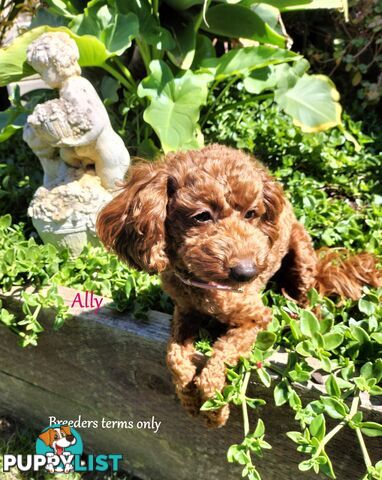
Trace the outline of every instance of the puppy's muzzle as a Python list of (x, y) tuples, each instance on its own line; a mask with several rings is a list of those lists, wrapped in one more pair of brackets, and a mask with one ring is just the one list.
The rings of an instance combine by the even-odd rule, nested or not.
[(233, 280), (239, 282), (248, 282), (252, 280), (252, 279), (256, 277), (258, 272), (255, 263), (250, 259), (244, 259), (239, 261), (236, 265), (230, 268), (229, 278)]

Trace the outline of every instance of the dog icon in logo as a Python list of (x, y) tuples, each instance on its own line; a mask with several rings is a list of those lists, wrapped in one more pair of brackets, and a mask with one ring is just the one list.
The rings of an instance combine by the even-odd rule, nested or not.
[(58, 426), (52, 427), (40, 434), (38, 438), (43, 441), (46, 446), (51, 448), (54, 451), (46, 453), (48, 460), (46, 468), (50, 473), (59, 472), (68, 473), (73, 470), (73, 465), (70, 463), (65, 463), (64, 467), (61, 465), (57, 466), (53, 465), (52, 460), (53, 454), (62, 458), (68, 457), (71, 453), (65, 449), (72, 446), (76, 443), (76, 438), (72, 433), (70, 427), (65, 425), (60, 425)]

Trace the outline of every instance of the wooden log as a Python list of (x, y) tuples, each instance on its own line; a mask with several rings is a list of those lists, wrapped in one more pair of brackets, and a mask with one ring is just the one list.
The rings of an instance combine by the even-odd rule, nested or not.
[[(60, 420), (89, 420), (98, 422), (98, 428), (78, 428), (87, 451), (93, 453), (123, 453), (125, 468), (143, 479), (164, 480), (235, 480), (241, 478), (240, 467), (226, 463), (226, 452), (229, 446), (242, 440), (243, 430), (240, 409), (233, 409), (228, 425), (218, 430), (207, 430), (199, 420), (188, 417), (177, 400), (165, 361), (166, 344), (169, 334), (170, 316), (157, 312), (150, 312), (147, 320), (138, 320), (110, 308), (110, 301), (104, 300), (98, 312), (95, 308), (72, 308), (74, 316), (58, 331), (52, 331), (52, 312), (43, 311), (43, 323), (46, 328), (37, 347), (20, 348), (14, 335), (5, 328), (0, 328), (0, 415), (9, 415), (39, 430), (49, 425), (49, 417), (53, 416)], [(275, 408), (271, 390), (258, 385), (252, 385), (253, 393), (268, 402), (259, 412), (266, 425), (266, 438), (274, 447), (260, 460), (254, 459), (265, 480), (313, 479), (318, 477), (310, 472), (298, 472), (297, 464), (305, 458), (295, 450), (295, 445), (285, 436), (285, 432), (299, 429), (289, 408)], [(330, 443), (329, 452), (334, 461), (338, 480), (360, 479), (365, 470), (355, 433), (344, 428)], [(7, 308), (16, 313), (20, 310), (21, 301), (17, 292), (0, 295)], [(375, 463), (382, 455), (380, 441), (368, 438), (367, 443)], [(133, 422), (133, 428), (102, 428), (102, 420)], [(77, 291), (61, 287), (59, 292), (70, 306)], [(379, 422), (382, 418), (381, 407), (368, 408), (368, 418)], [(303, 391), (304, 403), (316, 398), (319, 392), (311, 388)], [(153, 419), (161, 424), (157, 432), (147, 426)], [(139, 428), (142, 421), (148, 422), (146, 428)], [(251, 420), (254, 426), (257, 414), (253, 414)]]

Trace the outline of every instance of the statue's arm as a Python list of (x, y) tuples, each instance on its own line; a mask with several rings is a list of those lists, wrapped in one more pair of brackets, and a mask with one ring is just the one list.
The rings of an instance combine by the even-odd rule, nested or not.
[(64, 88), (60, 89), (60, 98), (72, 105), (73, 113), (68, 120), (73, 124), (72, 128), (73, 134), (67, 137), (63, 136), (57, 145), (59, 147), (71, 147), (84, 146), (95, 142), (105, 128), (110, 122), (107, 112), (95, 89), (88, 80), (82, 77), (77, 77), (68, 81)]

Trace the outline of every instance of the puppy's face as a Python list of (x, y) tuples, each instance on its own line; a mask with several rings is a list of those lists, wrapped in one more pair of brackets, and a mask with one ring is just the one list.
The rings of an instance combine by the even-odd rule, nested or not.
[(132, 168), (125, 190), (102, 210), (97, 223), (98, 232), (102, 242), (133, 266), (151, 272), (171, 269), (191, 280), (227, 285), (248, 282), (256, 278), (264, 268), (268, 253), (279, 232), (278, 218), (284, 205), (284, 197), (281, 189), (260, 164), (241, 151), (218, 145), (212, 145), (201, 150), (167, 155), (163, 163), (138, 165)]
[[(229, 285), (252, 281), (263, 271), (269, 251), (277, 235), (276, 218), (271, 219), (270, 209), (278, 205), (269, 205), (271, 195), (269, 182), (264, 171), (244, 155), (224, 160), (210, 158), (196, 169), (192, 169), (184, 176), (180, 178), (174, 175), (173, 185), (174, 192), (168, 203), (166, 225), (166, 252), (171, 261), (171, 265), (187, 278), (210, 283)], [(273, 183), (272, 188), (278, 194), (278, 185)], [(279, 200), (273, 197), (272, 201), (276, 204)]]
[(70, 427), (66, 426), (62, 426), (55, 428), (51, 428), (41, 434), (40, 434), (39, 438), (47, 445), (53, 448), (54, 451), (60, 454), (64, 451), (65, 448), (70, 446), (77, 442), (71, 432)]

